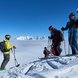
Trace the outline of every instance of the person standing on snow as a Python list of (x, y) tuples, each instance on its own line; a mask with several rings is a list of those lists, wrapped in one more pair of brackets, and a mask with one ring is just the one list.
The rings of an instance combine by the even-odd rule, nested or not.
[(1, 65), (0, 70), (4, 70), (5, 68), (5, 67), (9, 61), (10, 57), (10, 51), (12, 48), (16, 49), (16, 47), (15, 46), (11, 46), (10, 42), (9, 41), (11, 37), (10, 35), (5, 35), (5, 40), (3, 40), (4, 44), (4, 48), (3, 55), (4, 59)]
[(63, 26), (61, 29), (62, 31), (67, 30), (68, 30), (68, 39), (70, 47), (71, 47), (72, 53), (74, 55), (78, 53), (78, 49), (77, 38), (77, 32), (78, 34), (77, 30), (78, 26), (78, 21), (75, 16), (74, 13), (70, 13), (69, 16), (69, 22), (67, 22), (67, 24), (65, 28)]
[(50, 39), (52, 39), (52, 43), (51, 50), (53, 51), (51, 51), (53, 55), (58, 56), (61, 54), (62, 50), (60, 47), (61, 43), (63, 40), (63, 35), (61, 31), (59, 30), (58, 30), (52, 26), (49, 26), (49, 31), (51, 32), (51, 36), (47, 37)]

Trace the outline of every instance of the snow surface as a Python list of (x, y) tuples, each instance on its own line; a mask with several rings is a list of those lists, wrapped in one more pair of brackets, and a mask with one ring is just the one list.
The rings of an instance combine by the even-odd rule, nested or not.
[[(15, 52), (16, 52), (16, 56), (17, 60), (20, 65), (19, 67), (15, 67), (15, 63), (12, 51), (10, 55), (10, 60), (6, 67), (6, 70), (2, 71), (0, 71), (0, 78), (78, 78), (78, 57), (73, 56), (67, 57), (54, 57), (56, 58), (50, 57), (50, 59), (39, 59), (43, 57), (44, 57), (43, 52), (44, 47), (47, 46), (48, 42), (47, 40), (34, 40), (20, 41), (14, 40), (16, 41), (11, 41), (12, 43), (13, 44), (17, 46), (17, 48)], [(65, 51), (64, 43), (63, 41), (61, 46), (63, 50), (61, 54), (64, 55), (65, 55)], [(0, 53), (0, 64), (2, 63), (3, 57), (2, 53)], [(66, 54), (68, 54), (68, 44), (65, 44), (66, 46)], [(69, 50), (71, 54), (70, 46), (69, 49)], [(68, 43), (67, 40), (66, 43)], [(49, 49), (49, 44), (48, 47)]]

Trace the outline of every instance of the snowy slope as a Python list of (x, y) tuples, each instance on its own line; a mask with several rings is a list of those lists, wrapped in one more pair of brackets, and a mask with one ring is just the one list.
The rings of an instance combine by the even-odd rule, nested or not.
[[(6, 67), (6, 71), (0, 71), (0, 78), (78, 78), (78, 57), (73, 56), (69, 57), (56, 57), (54, 58), (50, 57), (50, 58), (46, 60), (47, 59), (38, 59), (42, 57), (43, 57), (43, 50), (44, 46), (47, 46), (47, 41), (43, 40), (35, 41), (31, 40), (33, 41), (17, 41), (11, 42), (17, 46), (16, 53), (16, 57), (18, 61), (18, 63), (21, 65), (18, 67), (13, 67), (14, 65), (14, 61), (12, 53), (11, 54), (11, 59), (7, 66)], [(63, 43), (62, 45), (63, 50), (62, 54), (65, 54), (64, 49)], [(0, 57), (1, 55), (0, 59), (2, 60), (2, 55), (0, 52)], [(1, 65), (1, 60), (0, 63)], [(12, 67), (14, 68), (11, 68)]]
[(78, 76), (77, 74), (78, 70), (78, 58), (74, 57), (76, 56), (73, 56), (69, 57), (57, 58), (60, 59), (61, 61), (61, 59), (67, 63), (65, 64), (58, 62), (60, 61), (55, 61), (56, 58), (49, 59), (45, 60), (40, 60), (36, 61), (26, 64), (22, 65), (18, 67), (14, 67), (14, 68), (7, 70), (9, 71), (4, 71), (2, 72), (6, 74), (2, 74), (1, 72), (1, 77), (4, 78), (77, 78)]

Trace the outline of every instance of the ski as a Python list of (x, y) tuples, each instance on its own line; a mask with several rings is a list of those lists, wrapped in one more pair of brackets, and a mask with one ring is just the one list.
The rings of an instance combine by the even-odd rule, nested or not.
[(20, 65), (20, 64), (17, 65), (10, 68), (11, 69), (17, 67), (21, 66)]
[(54, 69), (58, 69), (58, 66), (47, 60), (46, 59), (47, 64)]
[(5, 70), (0, 70), (0, 73), (4, 73), (8, 71), (7, 69), (3, 69)]
[(24, 73), (25, 71), (25, 75), (27, 75), (27, 74), (31, 69), (33, 67), (33, 63), (32, 63), (26, 68), (25, 69)]
[(61, 57), (54, 56), (56, 57), (52, 56), (54, 57), (44, 58), (39, 58), (42, 62), (42, 60), (46, 60), (51, 59), (51, 61), (55, 61), (60, 63), (63, 64), (67, 64), (67, 61)]

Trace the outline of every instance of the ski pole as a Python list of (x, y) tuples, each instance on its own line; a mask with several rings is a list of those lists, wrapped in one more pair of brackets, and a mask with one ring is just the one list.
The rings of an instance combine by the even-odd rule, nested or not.
[[(13, 49), (12, 52), (14, 57), (15, 65), (15, 67), (19, 67), (20, 65), (20, 63), (19, 65), (15, 55), (15, 49)], [(13, 51), (14, 50), (14, 53)]]
[(51, 50), (52, 40), (48, 38), (48, 43), (47, 47), (49, 50), (50, 51)]
[[(66, 54), (66, 49), (65, 42), (65, 38), (64, 40), (64, 44), (65, 56)], [(64, 30), (63, 32), (63, 37), (64, 35)]]

